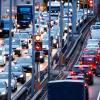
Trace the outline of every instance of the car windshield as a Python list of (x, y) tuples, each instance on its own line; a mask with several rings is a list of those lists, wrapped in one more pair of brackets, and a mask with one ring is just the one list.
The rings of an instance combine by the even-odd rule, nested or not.
[(22, 68), (18, 66), (17, 68), (17, 66), (13, 66), (11, 70), (13, 71), (11, 72), (21, 72), (22, 70)]
[(97, 30), (95, 29), (100, 29), (100, 25), (94, 25), (96, 26), (92, 26), (92, 29)]
[(5, 88), (5, 83), (1, 82), (0, 83), (0, 88)]
[[(5, 73), (1, 74), (0, 75), (0, 79), (8, 79), (8, 74), (3, 74)], [(12, 77), (13, 79), (13, 76)]]
[(14, 39), (12, 41), (12, 45), (20, 45), (20, 40)]
[(20, 36), (20, 38), (26, 39), (27, 38), (28, 39), (29, 38), (29, 34), (25, 33), (21, 33)]
[(89, 69), (89, 67), (73, 67), (73, 69), (72, 70), (78, 73), (85, 72), (87, 72)]
[(27, 63), (31, 64), (32, 63), (32, 59), (31, 58), (27, 58), (26, 56), (26, 58), (22, 57), (23, 58), (18, 58), (17, 61), (18, 64), (24, 63), (28, 64)]
[[(20, 40), (14, 38), (12, 41), (12, 45), (20, 45)], [(4, 44), (9, 45), (9, 39), (5, 39), (4, 42)]]
[(88, 61), (86, 62), (91, 61), (95, 61), (95, 57), (82, 57), (82, 61)]
[(88, 54), (93, 55), (97, 54), (97, 51), (93, 50), (89, 50), (87, 51), (83, 51), (83, 54)]

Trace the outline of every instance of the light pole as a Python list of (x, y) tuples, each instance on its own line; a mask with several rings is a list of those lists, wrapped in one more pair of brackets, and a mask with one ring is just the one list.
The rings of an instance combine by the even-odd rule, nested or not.
[(73, 41), (73, 36), (76, 32), (76, 25), (77, 13), (77, 8), (76, 4), (77, 0), (72, 0), (73, 11), (72, 16), (72, 36), (71, 41)]
[(1, 3), (3, 2), (0, 0), (0, 20), (1, 22), (1, 17), (2, 5)]
[(9, 38), (9, 66), (8, 79), (8, 100), (11, 100), (11, 91), (12, 93), (11, 88), (11, 68), (12, 54), (12, 31), (11, 33), (12, 25), (12, 0), (10, 0), (9, 4), (10, 2), (10, 10), (9, 15), (10, 21), (10, 25)]
[(35, 54), (34, 49), (35, 51), (34, 46), (34, 41), (35, 27), (35, 0), (32, 0), (33, 5), (32, 8), (32, 16), (33, 14), (32, 23), (32, 27), (33, 25), (32, 30), (32, 74), (31, 87), (31, 97), (35, 96), (34, 95), (34, 80), (35, 80), (34, 76), (35, 72), (34, 73), (35, 67), (35, 61), (34, 57), (35, 59)]
[(62, 43), (63, 31), (63, 7), (62, 0), (60, 2), (60, 36), (59, 47), (60, 51), (59, 56), (59, 70), (60, 72), (60, 68), (62, 63), (61, 61), (63, 60), (62, 47)]
[(50, 32), (51, 34), (51, 28), (50, 30), (51, 26), (50, 28), (51, 22), (51, 0), (49, 0), (49, 18), (48, 31), (48, 36), (49, 40), (48, 45), (49, 45), (48, 54), (48, 82), (50, 80), (50, 76), (51, 64), (51, 37)]

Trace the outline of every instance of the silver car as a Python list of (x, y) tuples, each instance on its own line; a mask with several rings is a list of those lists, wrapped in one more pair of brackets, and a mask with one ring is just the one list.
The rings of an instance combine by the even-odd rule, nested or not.
[[(1, 72), (0, 75), (0, 82), (6, 82), (7, 84), (7, 88), (8, 86), (8, 72)], [(11, 74), (11, 87), (13, 92), (15, 92), (17, 89), (17, 81), (15, 77), (14, 78), (13, 74)]]

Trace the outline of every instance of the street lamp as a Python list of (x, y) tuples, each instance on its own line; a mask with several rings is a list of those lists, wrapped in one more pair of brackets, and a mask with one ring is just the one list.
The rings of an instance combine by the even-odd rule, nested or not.
[(9, 65), (8, 78), (8, 100), (11, 100), (11, 91), (12, 93), (11, 88), (11, 68), (12, 54), (12, 31), (11, 33), (12, 25), (12, 0), (10, 0), (10, 8), (9, 12), (10, 10), (9, 14), (10, 20), (10, 25), (9, 38)]
[[(35, 58), (34, 60), (35, 57), (34, 46), (35, 48), (34, 43), (34, 38), (32, 38), (32, 74), (31, 87), (31, 97), (35, 96), (34, 95), (34, 85), (35, 75), (34, 77), (35, 71), (34, 73), (35, 65)], [(33, 6), (31, 7), (33, 7), (32, 12), (33, 16), (32, 23), (33, 28), (32, 26), (32, 37), (34, 37), (35, 31), (35, 0), (32, 0)]]

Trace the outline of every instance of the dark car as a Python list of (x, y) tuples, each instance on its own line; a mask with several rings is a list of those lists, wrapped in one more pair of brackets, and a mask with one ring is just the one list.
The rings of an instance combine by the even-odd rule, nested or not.
[(71, 72), (70, 71), (70, 75), (83, 75), (85, 78), (86, 82), (90, 85), (94, 84), (93, 83), (93, 73), (88, 65), (74, 65)]
[(100, 66), (99, 63), (96, 67), (95, 72), (95, 76), (99, 76), (100, 74)]
[[(19, 65), (12, 65), (11, 70), (12, 74), (13, 72), (14, 77), (16, 77), (17, 81), (22, 83), (23, 85), (26, 81), (26, 74), (23, 70), (23, 68)], [(9, 72), (8, 71), (8, 66), (5, 66), (5, 71)]]
[(17, 64), (23, 67), (23, 70), (26, 72), (31, 72), (32, 70), (32, 58), (30, 56), (26, 56), (24, 57), (18, 57), (15, 62)]
[[(10, 19), (2, 19), (0, 25), (0, 36), (9, 36), (10, 28), (10, 21), (11, 23)], [(13, 36), (14, 27), (14, 23), (12, 23), (12, 25), (13, 29), (11, 31)]]
[(8, 93), (7, 86), (6, 82), (0, 82), (0, 100), (7, 100)]

